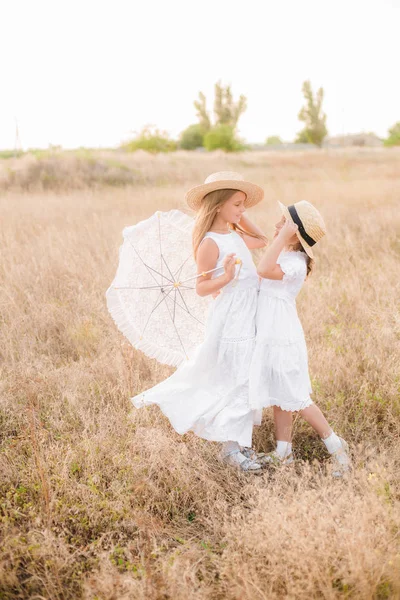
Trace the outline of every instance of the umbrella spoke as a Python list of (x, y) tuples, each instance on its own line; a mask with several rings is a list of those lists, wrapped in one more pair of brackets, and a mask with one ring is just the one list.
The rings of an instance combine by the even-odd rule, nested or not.
[[(170, 287), (172, 288), (167, 292), (161, 291), (159, 296), (158, 297), (154, 306), (150, 313), (144, 328), (141, 333), (142, 337), (146, 329), (152, 315), (155, 311), (166, 299), (174, 288)], [(163, 297), (159, 302), (160, 295), (163, 295)]]
[[(149, 270), (149, 269), (147, 265), (145, 264), (140, 255), (131, 241), (129, 239), (129, 242), (132, 247), (137, 255), (139, 259), (145, 267)], [(157, 284), (159, 283), (152, 273), (149, 271), (149, 273), (152, 277), (156, 283)]]
[(204, 326), (204, 323), (201, 321), (191, 313), (187, 307), (186, 308), (183, 306), (175, 299), (170, 298), (180, 309), (187, 313), (190, 317), (203, 326)]
[(173, 281), (175, 281), (174, 276), (169, 267), (163, 255), (163, 253), (161, 256), (164, 263), (167, 268), (167, 269), (170, 274), (170, 277), (171, 275)]
[(161, 294), (164, 294), (164, 297), (154, 307), (152, 311), (152, 313), (164, 302), (169, 295), (175, 288), (171, 287), (171, 289), (166, 292), (162, 291)]
[(162, 290), (162, 288), (167, 287), (173, 284), (163, 284), (165, 285), (149, 286), (140, 287), (130, 286), (113, 286), (115, 290), (116, 289), (123, 289), (142, 290)]
[(147, 268), (161, 276), (162, 278), (167, 279), (172, 285), (174, 282), (174, 281), (170, 279), (155, 269), (151, 267), (145, 263), (143, 263)]
[(173, 318), (173, 323), (175, 323), (176, 306), (176, 300), (177, 288), (175, 288), (174, 301)]
[(143, 337), (143, 335), (146, 329), (152, 315), (156, 307), (158, 300), (159, 302), (160, 295), (161, 297), (163, 293), (161, 290), (160, 293), (157, 298), (156, 302), (148, 317), (143, 329), (141, 333), (141, 337)]
[(178, 330), (175, 324), (170, 308), (168, 305), (167, 301), (166, 303), (166, 305), (171, 318), (172, 323), (174, 327), (175, 331), (181, 345), (186, 358), (188, 359), (187, 353), (181, 338)]
[(179, 267), (174, 276), (174, 279), (177, 280), (178, 280), (179, 277), (184, 266), (188, 261), (191, 257), (192, 256), (188, 256), (184, 261), (180, 267)]
[(180, 290), (178, 289), (180, 288), (177, 288), (183, 303), (184, 303), (184, 304), (186, 308), (187, 312), (190, 312), (185, 301), (183, 296)]
[(173, 283), (173, 280), (171, 280), (167, 277), (158, 271), (146, 264), (143, 260), (135, 247), (129, 239), (129, 242), (132, 247), (137, 255), (139, 259), (142, 263), (147, 269), (158, 286), (160, 284), (151, 272), (152, 271), (160, 276), (165, 279), (166, 279), (172, 283)]

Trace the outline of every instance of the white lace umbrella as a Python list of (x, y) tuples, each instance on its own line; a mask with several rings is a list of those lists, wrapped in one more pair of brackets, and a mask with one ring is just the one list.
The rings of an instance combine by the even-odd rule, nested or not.
[(208, 303), (207, 298), (198, 296), (195, 291), (196, 280), (199, 276), (193, 255), (191, 235), (194, 222), (190, 217), (177, 210), (166, 212), (157, 212), (148, 219), (123, 230), (124, 242), (120, 249), (118, 269), (114, 280), (106, 293), (108, 309), (120, 331), (124, 334), (134, 347), (162, 363), (177, 366), (189, 358), (191, 351), (203, 341)]

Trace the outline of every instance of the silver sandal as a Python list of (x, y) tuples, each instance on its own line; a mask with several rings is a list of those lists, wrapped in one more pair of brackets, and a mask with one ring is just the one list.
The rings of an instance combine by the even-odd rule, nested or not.
[[(223, 460), (225, 463), (235, 467), (245, 472), (253, 472), (255, 473), (263, 471), (261, 465), (256, 461), (249, 458), (246, 458), (244, 453), (239, 450), (234, 450), (236, 451), (231, 452), (224, 456), (223, 455)], [(239, 460), (239, 455), (243, 456), (245, 460)]]
[(242, 447), (241, 452), (245, 457), (251, 460), (256, 461), (258, 456), (256, 452), (250, 447)]

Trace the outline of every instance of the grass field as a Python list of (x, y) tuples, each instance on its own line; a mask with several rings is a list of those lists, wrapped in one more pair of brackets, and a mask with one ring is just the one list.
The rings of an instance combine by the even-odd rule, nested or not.
[[(184, 153), (157, 156), (98, 153), (0, 160), (0, 244), (1, 502), (0, 599), (185, 600), (252, 600), (357, 598), (383, 600), (400, 596), (400, 151), (396, 150), (286, 153), (248, 153), (234, 156)], [(184, 191), (216, 170), (238, 170), (265, 189), (265, 201), (248, 213), (270, 235), (278, 214), (275, 201), (311, 200), (323, 213), (329, 233), (316, 249), (317, 264), (297, 303), (306, 335), (315, 400), (335, 428), (351, 444), (355, 468), (348, 482), (332, 480), (326, 470), (328, 457), (312, 429), (298, 421), (293, 439), (298, 464), (292, 469), (270, 472), (258, 478), (236, 472), (221, 464), (218, 445), (188, 435), (178, 436), (156, 407), (133, 412), (128, 398), (173, 372), (130, 347), (117, 330), (105, 306), (105, 292), (116, 271), (122, 228), (151, 215), (157, 209), (183, 208)], [(258, 450), (271, 450), (273, 443), (271, 413), (265, 410), (263, 425), (254, 432), (254, 444)]]

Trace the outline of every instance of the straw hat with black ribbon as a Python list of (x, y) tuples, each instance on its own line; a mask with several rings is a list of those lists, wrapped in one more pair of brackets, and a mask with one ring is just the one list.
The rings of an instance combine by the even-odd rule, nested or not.
[(223, 171), (214, 173), (208, 176), (203, 184), (195, 187), (191, 189), (187, 192), (185, 197), (189, 207), (196, 211), (200, 208), (203, 198), (209, 193), (213, 191), (225, 189), (232, 189), (244, 192), (247, 195), (244, 203), (246, 208), (250, 208), (258, 203), (263, 199), (264, 195), (262, 188), (255, 184), (244, 180), (243, 176), (236, 172)]
[(287, 219), (291, 219), (298, 227), (296, 234), (305, 251), (310, 258), (314, 258), (312, 248), (326, 233), (326, 227), (321, 214), (309, 201), (300, 201), (292, 205), (286, 206), (280, 202), (278, 202), (283, 214)]

